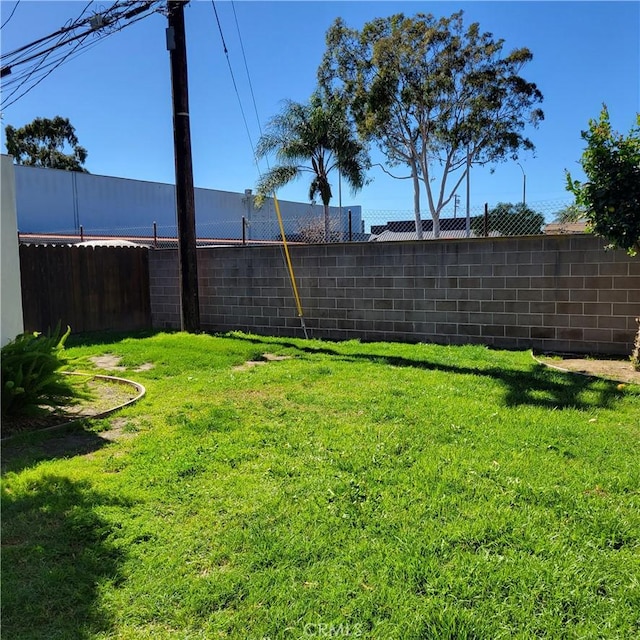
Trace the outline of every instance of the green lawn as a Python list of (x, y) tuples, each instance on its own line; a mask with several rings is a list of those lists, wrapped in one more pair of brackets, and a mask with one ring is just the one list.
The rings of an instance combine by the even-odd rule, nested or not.
[[(90, 423), (82, 454), (60, 453), (63, 434), (41, 434), (3, 445), (2, 637), (8, 639), (284, 639), (337, 637), (389, 639), (633, 638), (640, 637), (640, 388), (551, 370), (536, 363), (529, 353), (428, 345), (337, 343), (232, 335), (223, 337), (158, 334), (142, 338), (104, 339), (67, 349), (90, 369), (88, 356), (109, 353), (121, 356), (125, 376), (145, 384), (148, 393), (139, 403), (107, 419)], [(239, 370), (234, 367), (267, 353), (290, 357)], [(115, 425), (124, 431), (114, 443), (103, 436)], [(136, 373), (135, 368), (150, 361), (154, 368)]]

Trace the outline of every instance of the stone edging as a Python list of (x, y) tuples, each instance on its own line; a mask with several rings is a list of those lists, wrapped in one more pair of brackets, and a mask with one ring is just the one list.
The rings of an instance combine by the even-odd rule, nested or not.
[(546, 367), (560, 371), (564, 373), (569, 373), (582, 375), (587, 377), (598, 378), (598, 376), (591, 374), (579, 371), (575, 371), (552, 364), (544, 361), (540, 359), (534, 355), (533, 351), (530, 351), (533, 360), (538, 363)]

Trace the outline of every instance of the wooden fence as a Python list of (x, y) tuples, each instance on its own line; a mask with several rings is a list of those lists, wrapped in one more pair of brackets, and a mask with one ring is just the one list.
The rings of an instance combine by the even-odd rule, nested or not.
[(54, 328), (59, 321), (64, 329), (68, 324), (74, 333), (108, 330), (121, 331), (131, 331), (151, 328), (151, 310), (149, 290), (149, 268), (148, 249), (127, 247), (81, 247), (65, 245), (19, 245), (22, 288), (22, 299), (25, 331), (47, 331)]

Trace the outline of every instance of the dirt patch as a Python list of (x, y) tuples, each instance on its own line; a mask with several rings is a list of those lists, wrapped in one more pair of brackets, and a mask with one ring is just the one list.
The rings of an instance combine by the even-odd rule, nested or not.
[(8, 416), (3, 418), (2, 427), (2, 437), (6, 438), (23, 432), (39, 431), (68, 423), (77, 420), (99, 416), (133, 400), (140, 394), (140, 389), (135, 385), (125, 381), (95, 376), (85, 382), (91, 397), (85, 398), (80, 398), (77, 403), (50, 411), (44, 415), (34, 416)]
[(120, 367), (121, 357), (109, 354), (104, 355), (91, 357), (90, 360), (92, 362), (99, 368), (105, 370), (113, 371), (115, 370), (124, 371), (127, 369), (121, 365)]
[[(128, 369), (120, 364), (122, 359), (121, 357), (110, 354), (103, 354), (105, 355), (91, 357), (90, 360), (94, 365), (101, 369), (109, 371), (125, 371)], [(147, 362), (132, 370), (138, 372), (147, 371), (154, 368), (154, 364), (150, 362)]]
[(102, 438), (111, 442), (112, 442), (132, 437), (137, 433), (126, 429), (130, 425), (130, 421), (124, 418), (116, 418), (111, 421), (110, 428), (104, 431), (100, 431), (98, 435)]
[(561, 358), (538, 355), (534, 358), (542, 363), (553, 368), (599, 377), (623, 383), (627, 383), (640, 384), (640, 372), (634, 370), (631, 360), (596, 359), (588, 358), (566, 357)]
[(262, 353), (262, 360), (255, 360), (247, 361), (241, 365), (232, 368), (235, 371), (245, 371), (253, 367), (266, 364), (269, 362), (286, 360), (291, 358), (291, 356), (285, 356), (268, 353)]

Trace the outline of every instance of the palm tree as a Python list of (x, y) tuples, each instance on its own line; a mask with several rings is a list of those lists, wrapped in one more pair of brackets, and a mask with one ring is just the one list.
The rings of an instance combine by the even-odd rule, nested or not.
[(342, 103), (335, 99), (328, 98), (323, 100), (319, 93), (314, 93), (307, 105), (286, 100), (284, 110), (269, 122), (266, 133), (259, 139), (256, 151), (257, 158), (262, 158), (274, 152), (279, 163), (261, 176), (257, 186), (256, 205), (260, 205), (268, 195), (307, 172), (312, 174), (309, 192), (310, 201), (319, 195), (323, 204), (324, 216), (324, 234), (325, 242), (329, 241), (330, 234), (329, 221), (329, 205), (332, 195), (329, 174), (336, 168), (355, 194), (365, 183), (365, 172), (369, 165), (369, 160), (364, 146), (356, 139)]

